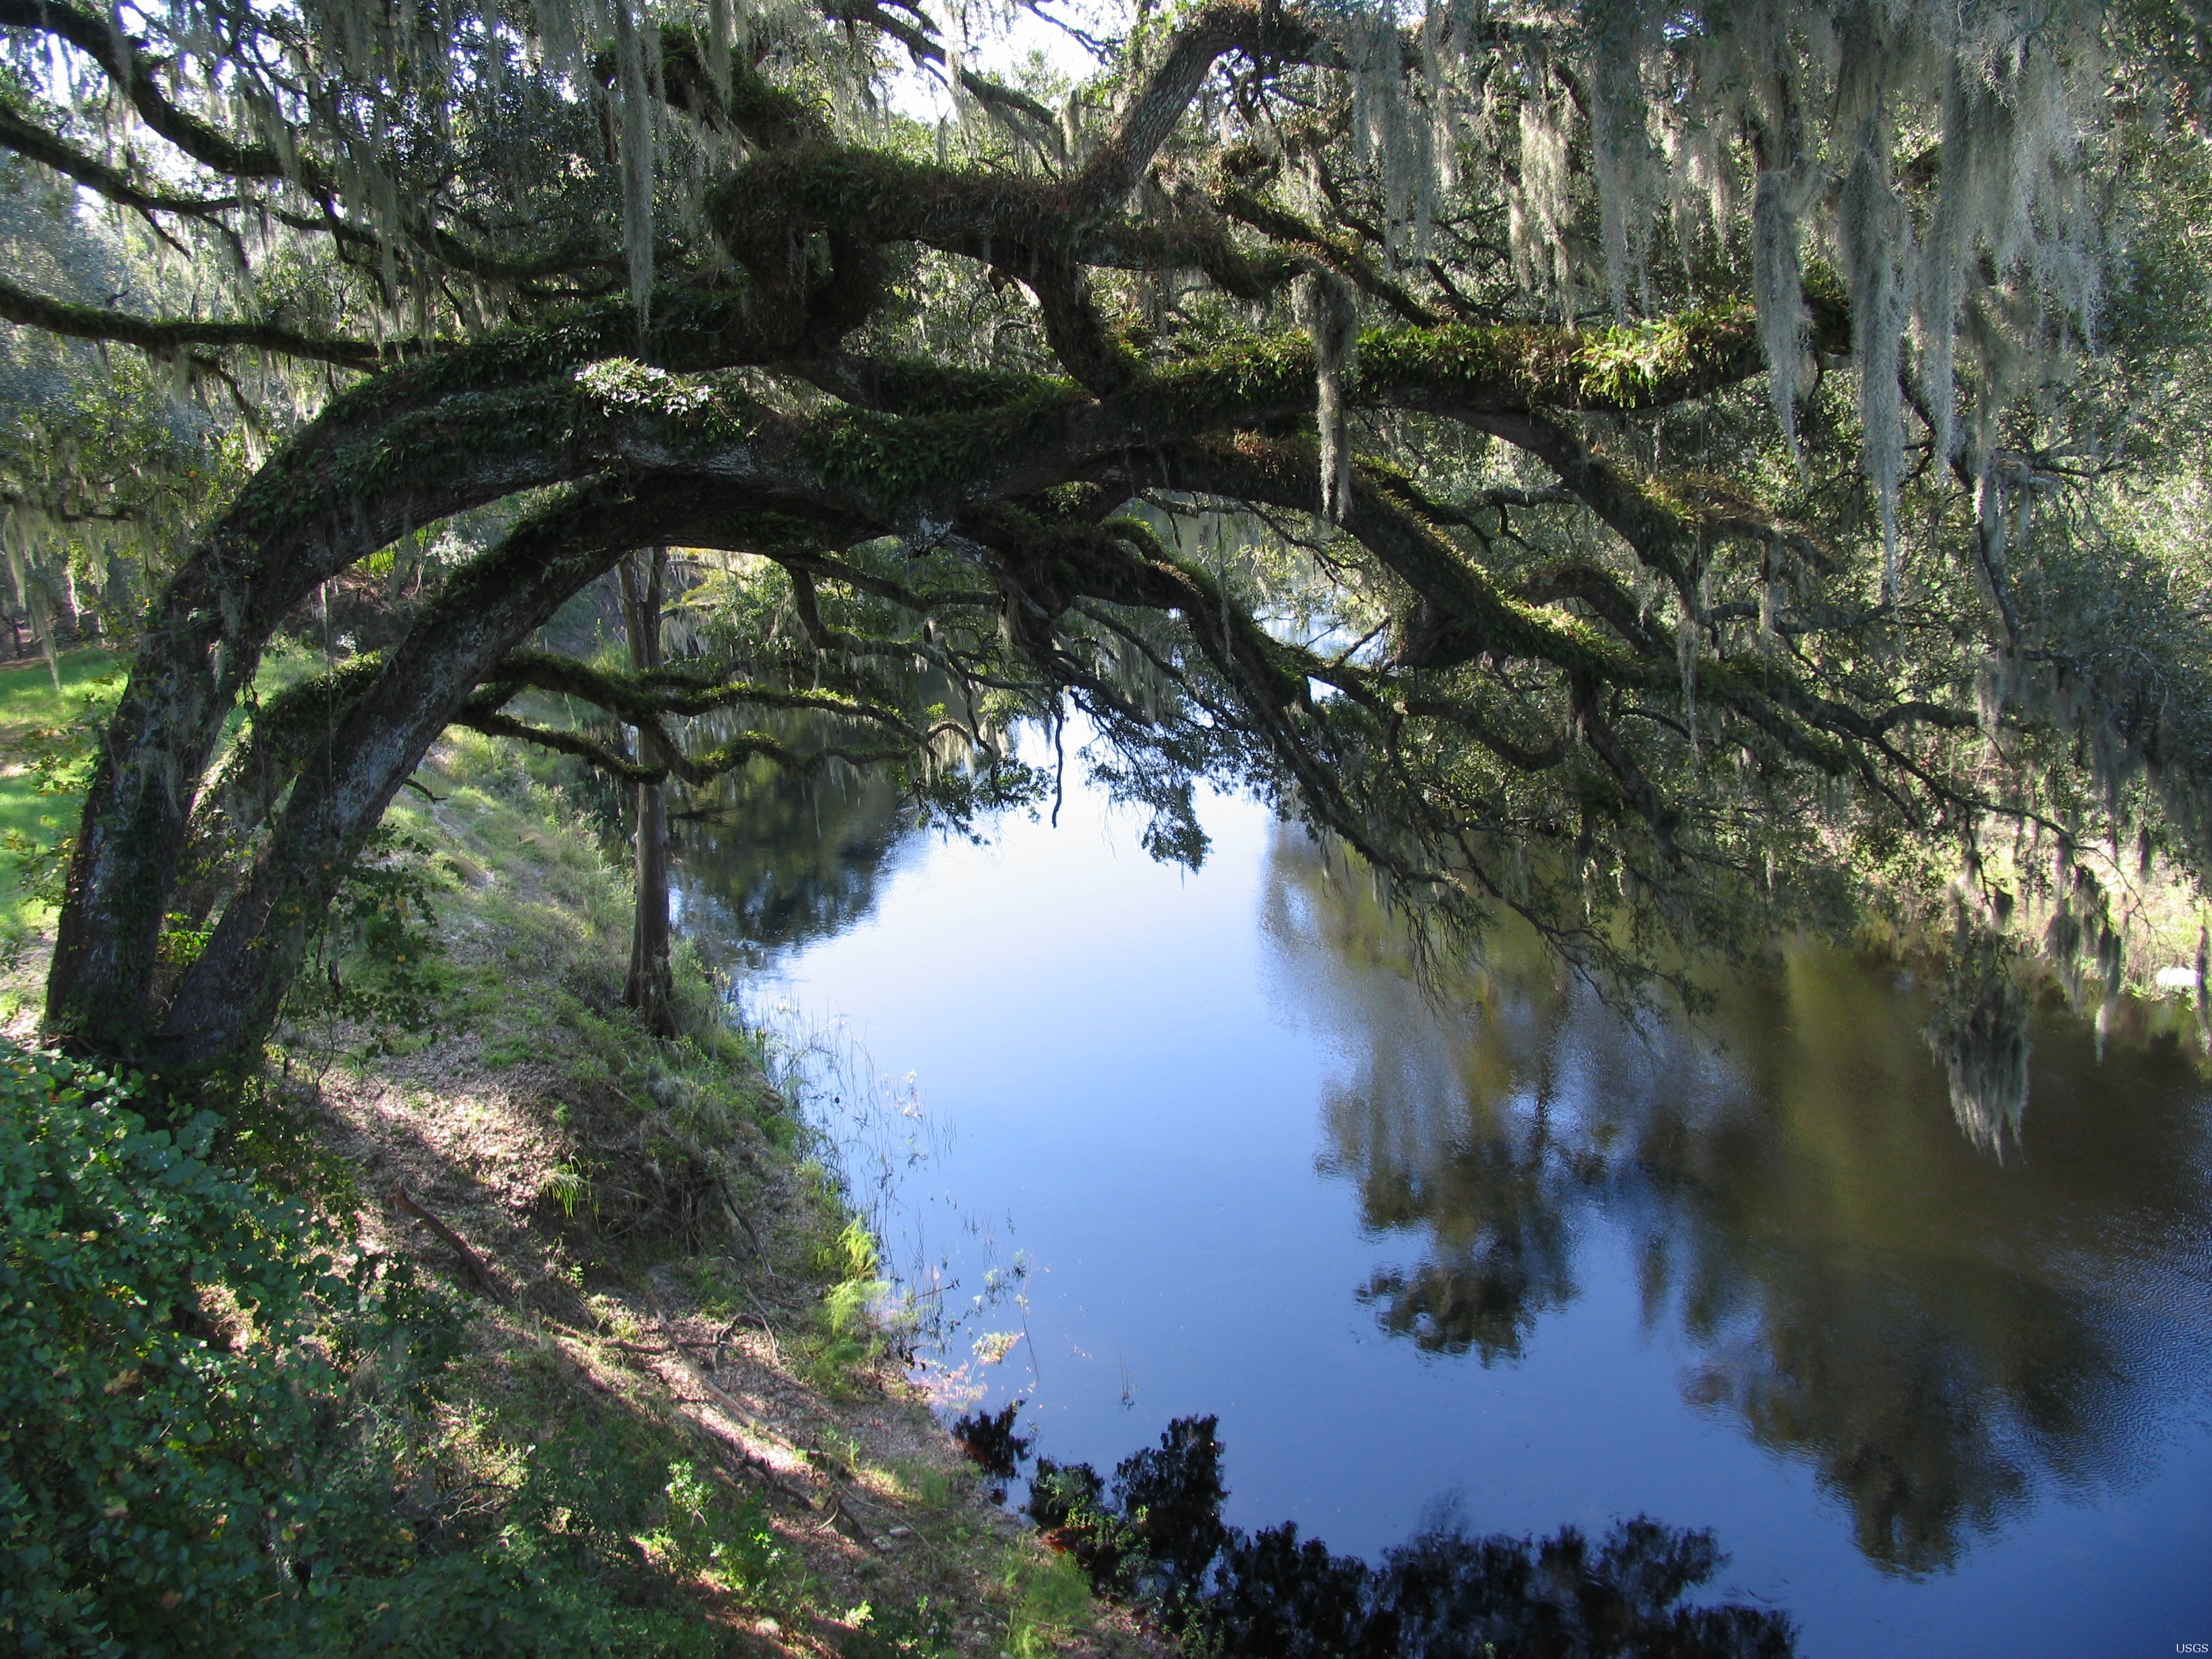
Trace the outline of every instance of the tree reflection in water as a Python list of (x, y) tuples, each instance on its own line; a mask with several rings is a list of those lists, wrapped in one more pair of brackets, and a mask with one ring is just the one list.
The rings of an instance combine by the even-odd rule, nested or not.
[(1653, 1018), (1631, 1022), (1557, 977), (1535, 945), (1501, 934), (1483, 967), (1443, 975), (1433, 1006), (1415, 988), (1407, 945), (1361, 875), (1291, 830), (1273, 848), (1263, 920), (1288, 1000), (1339, 1042), (1350, 1074), (1327, 1098), (1325, 1170), (1357, 1183), (1367, 1228), (1420, 1241), (1418, 1262), (1376, 1273), (1359, 1291), (1383, 1328), (1433, 1352), (1509, 1364), (1524, 1354), (1544, 1316), (1575, 1298), (1577, 1248), (1594, 1226), (1618, 1229), (1637, 1267), (1647, 1327), (1674, 1326), (1697, 1354), (1683, 1383), (1693, 1406), (1734, 1417), (1759, 1444), (1810, 1462), (1852, 1515), (1859, 1548), (1887, 1571), (1929, 1573), (2051, 1487), (2091, 1492), (2138, 1474), (2171, 1408), (2203, 1393), (2208, 1343), (2202, 1287), (2212, 1255), (2202, 1085), (2174, 1054), (2115, 1048), (2100, 1065), (2080, 1029), (2052, 1018), (2039, 1032), (2035, 1102), (2021, 1158), (2002, 1168), (1962, 1139), (1921, 1034), (1927, 1007), (1907, 978), (1832, 954), (1796, 953), (1771, 971), (1715, 983), (1719, 1007), (1694, 1030)]
[[(760, 764), (724, 776), (688, 804), (672, 824), (674, 872), (689, 937), (703, 951), (793, 949), (833, 936), (863, 918), (874, 906), (878, 883), (896, 848), (911, 832), (911, 817), (895, 783), (880, 775), (834, 768), (819, 775), (797, 776)], [(798, 744), (821, 733), (771, 718), (762, 722), (776, 736)]]

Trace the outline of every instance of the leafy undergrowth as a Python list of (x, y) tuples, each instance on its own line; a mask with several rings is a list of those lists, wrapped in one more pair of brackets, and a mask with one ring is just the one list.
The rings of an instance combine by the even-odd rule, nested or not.
[[(679, 965), (688, 1036), (648, 1040), (619, 1006), (629, 898), (572, 805), (489, 742), (447, 742), (392, 814), (380, 879), (428, 909), (428, 928), (380, 927), (370, 902), (328, 942), (320, 994), (295, 1004), (259, 1093), (231, 1118), (149, 1132), (131, 1115), (131, 1087), (13, 1047), (0, 1065), (5, 1318), (22, 1327), (1, 1361), (0, 1626), (24, 1652), (139, 1654), (1024, 1656), (1159, 1650), (1007, 1515), (902, 1381), (896, 1353), (872, 1318), (876, 1254), (696, 963)], [(362, 1016), (430, 1012), (411, 1035)]]

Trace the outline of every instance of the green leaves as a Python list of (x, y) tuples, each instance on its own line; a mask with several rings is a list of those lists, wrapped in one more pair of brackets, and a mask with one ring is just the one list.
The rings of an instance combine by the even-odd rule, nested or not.
[(432, 1028), (450, 986), (431, 896), (449, 883), (425, 842), (387, 826), (379, 829), (340, 884), (324, 925), (315, 936), (307, 968), (295, 981), (284, 1007), (288, 1018), (344, 1020), (368, 1028), (373, 1052), (395, 1033), (416, 1034)]
[(129, 1107), (139, 1085), (12, 1048), (0, 1054), (0, 1420), (10, 1427), (0, 1447), (0, 1621), (33, 1641), (41, 1632), (70, 1650), (118, 1656), (212, 1641), (279, 1588), (282, 1561), (307, 1512), (300, 1474), (313, 1454), (318, 1397), (330, 1391), (331, 1371), (307, 1340), (319, 1314), (343, 1297), (320, 1229), (299, 1206), (241, 1182), (205, 1161), (216, 1125), (204, 1115), (173, 1133), (147, 1130)]
[[(574, 1654), (686, 1651), (706, 1632), (622, 1610), (529, 1529), (510, 1527), (477, 1549), (429, 1555), (403, 1525), (391, 1425), (428, 1405), (429, 1386), (459, 1351), (459, 1329), (444, 1297), (417, 1280), (410, 1265), (367, 1255), (341, 1278), (325, 1226), (300, 1206), (210, 1162), (217, 1122), (204, 1115), (174, 1133), (148, 1130), (129, 1107), (141, 1085), (10, 1046), (0, 1050), (0, 1625), (27, 1650), (122, 1658), (138, 1655)], [(716, 1514), (709, 1545), (724, 1571), (766, 1572), (776, 1565), (757, 1516)]]

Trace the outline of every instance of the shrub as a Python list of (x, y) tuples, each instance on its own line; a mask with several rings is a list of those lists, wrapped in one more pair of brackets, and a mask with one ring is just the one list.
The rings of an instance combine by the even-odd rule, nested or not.
[(711, 1575), (729, 1588), (764, 1604), (787, 1588), (794, 1571), (771, 1527), (764, 1504), (756, 1493), (736, 1498), (720, 1491), (688, 1461), (673, 1462), (665, 1492), (668, 1522), (661, 1540), (673, 1560), (687, 1571)]
[(208, 1163), (216, 1121), (204, 1115), (173, 1131), (148, 1129), (130, 1107), (136, 1085), (10, 1046), (0, 1053), (0, 1624), (23, 1650), (123, 1656), (251, 1640), (299, 1587), (288, 1563), (314, 1510), (305, 1476), (331, 1370), (309, 1340), (320, 1314), (344, 1297), (317, 1224), (303, 1210)]
[(392, 1578), (353, 1582), (342, 1594), (319, 1606), (322, 1654), (375, 1656), (380, 1659), (616, 1659), (619, 1655), (653, 1659), (704, 1659), (729, 1651), (726, 1637), (694, 1615), (665, 1609), (613, 1606), (601, 1589), (527, 1532), (517, 1529), (485, 1551), (420, 1559), (410, 1570)]
[[(623, 1502), (628, 1464), (617, 1448), (543, 1446), (488, 1532), (424, 1538), (437, 1516), (412, 1513), (398, 1473), (439, 1452), (426, 1407), (460, 1344), (455, 1310), (404, 1263), (365, 1255), (341, 1279), (326, 1227), (302, 1206), (210, 1161), (220, 1123), (205, 1114), (170, 1130), (149, 1129), (131, 1106), (140, 1084), (0, 1044), (0, 1648), (100, 1659), (161, 1656), (571, 1659), (725, 1652), (726, 1637), (685, 1607), (635, 1605), (640, 1575), (595, 1571), (659, 1495), (652, 1486)], [(758, 1504), (715, 1506), (692, 1470), (679, 1466), (665, 1497), (685, 1563), (757, 1595), (775, 1586), (782, 1559)]]

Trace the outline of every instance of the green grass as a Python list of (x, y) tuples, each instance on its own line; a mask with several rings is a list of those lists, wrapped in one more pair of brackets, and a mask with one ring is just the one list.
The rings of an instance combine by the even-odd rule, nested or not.
[[(73, 831), (82, 794), (71, 787), (48, 793), (54, 780), (40, 775), (41, 755), (52, 759), (57, 746), (49, 734), (67, 732), (61, 746), (75, 757), (65, 775), (75, 781), (87, 774), (99, 724), (122, 692), (128, 657), (101, 647), (83, 647), (63, 653), (59, 659), (60, 689), (42, 657), (0, 667), (0, 837), (19, 836), (41, 848), (51, 848)], [(0, 943), (44, 926), (51, 920), (51, 907), (31, 899), (22, 890), (20, 853), (0, 850)], [(321, 665), (316, 653), (280, 643), (266, 653), (256, 678), (255, 696), (264, 701)], [(227, 739), (246, 717), (243, 705), (233, 711), (226, 725)]]
[(34, 658), (0, 666), (0, 733), (6, 733), (24, 724), (57, 719), (67, 704), (66, 700), (89, 689), (93, 681), (112, 672), (119, 660), (115, 654), (100, 647), (76, 647), (62, 654), (60, 663), (61, 691), (58, 694), (44, 659)]
[[(74, 793), (43, 794), (33, 768), (40, 733), (81, 723), (119, 693), (121, 658), (98, 647), (65, 652), (60, 659), (60, 690), (42, 658), (0, 668), (0, 831), (50, 846), (73, 828), (80, 798)], [(16, 857), (0, 853), (0, 931), (16, 930), (41, 922), (45, 907), (27, 901), (21, 890)]]

